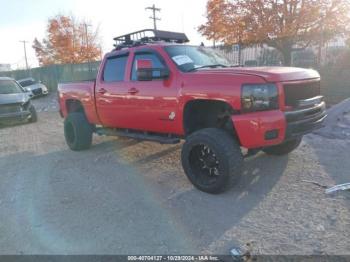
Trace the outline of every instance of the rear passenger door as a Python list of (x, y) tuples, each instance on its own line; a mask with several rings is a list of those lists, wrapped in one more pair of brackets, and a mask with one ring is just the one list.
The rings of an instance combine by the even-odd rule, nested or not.
[(96, 100), (97, 112), (101, 122), (104, 126), (121, 128), (125, 127), (128, 117), (127, 113), (128, 111), (128, 104), (126, 100), (126, 96), (128, 88), (125, 82), (126, 72), (127, 70), (128, 54), (109, 56), (104, 62), (102, 75), (96, 83), (95, 94)]

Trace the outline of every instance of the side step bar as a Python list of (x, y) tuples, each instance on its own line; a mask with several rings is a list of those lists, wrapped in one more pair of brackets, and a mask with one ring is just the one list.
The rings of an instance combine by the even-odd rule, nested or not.
[(180, 138), (167, 135), (157, 134), (145, 132), (140, 132), (128, 130), (113, 129), (109, 128), (97, 128), (95, 131), (98, 135), (127, 137), (138, 140), (144, 140), (149, 141), (158, 142), (161, 144), (176, 144), (181, 142)]

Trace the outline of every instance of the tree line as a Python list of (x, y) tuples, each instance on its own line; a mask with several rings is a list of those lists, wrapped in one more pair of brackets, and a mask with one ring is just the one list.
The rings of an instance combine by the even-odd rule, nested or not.
[(207, 4), (206, 23), (199, 27), (199, 32), (210, 40), (223, 43), (227, 45), (237, 44), (240, 46), (248, 46), (254, 44), (265, 44), (278, 50), (283, 55), (284, 65), (290, 65), (292, 52), (298, 50), (302, 50), (313, 44), (323, 45), (328, 41), (335, 37), (349, 37), (350, 27), (350, 7), (349, 0), (209, 0)]

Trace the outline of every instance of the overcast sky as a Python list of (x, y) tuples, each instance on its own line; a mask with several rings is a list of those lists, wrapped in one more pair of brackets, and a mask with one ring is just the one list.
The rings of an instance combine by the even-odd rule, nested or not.
[(146, 11), (144, 8), (153, 4), (162, 9), (159, 15), (162, 20), (158, 22), (158, 28), (162, 30), (168, 30), (181, 32), (185, 32), (190, 39), (192, 44), (200, 44), (201, 41), (206, 42), (196, 30), (199, 25), (205, 22), (205, 12), (207, 0), (100, 0), (96, 1), (82, 0), (0, 0), (0, 33), (1, 37), (0, 46), (0, 63), (10, 63), (13, 69), (19, 67), (25, 67), (23, 45), (20, 41), (23, 40), (29, 41), (27, 48), (29, 64), (32, 68), (38, 65), (38, 63), (31, 45), (36, 36), (40, 41), (45, 35), (48, 18), (60, 13), (67, 14), (73, 14), (79, 18), (86, 19), (95, 27), (100, 26), (100, 35), (104, 52), (111, 50), (113, 43), (113, 37), (130, 32), (153, 27), (153, 22), (149, 19), (150, 11)]

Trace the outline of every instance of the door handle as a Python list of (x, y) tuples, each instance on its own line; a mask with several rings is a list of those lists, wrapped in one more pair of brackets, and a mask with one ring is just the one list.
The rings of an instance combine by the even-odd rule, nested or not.
[(98, 91), (99, 94), (103, 94), (107, 93), (107, 90), (103, 88), (100, 88)]
[(139, 90), (135, 88), (132, 88), (128, 90), (128, 93), (131, 94), (136, 94), (140, 91)]

